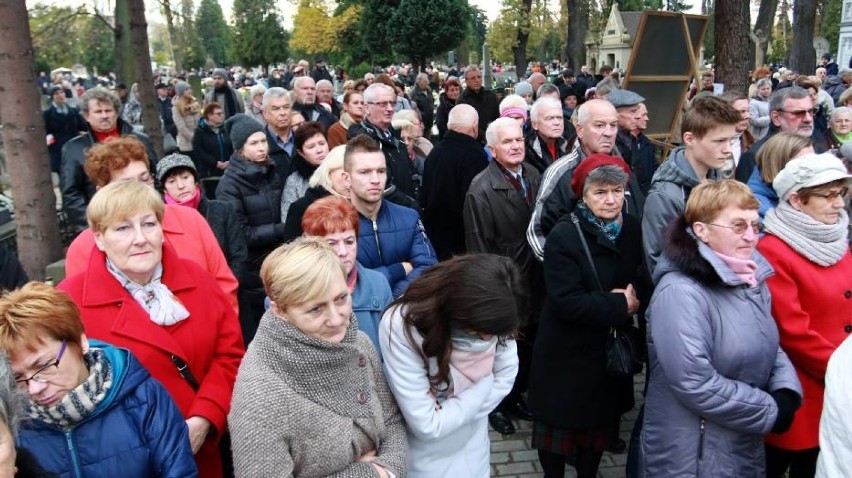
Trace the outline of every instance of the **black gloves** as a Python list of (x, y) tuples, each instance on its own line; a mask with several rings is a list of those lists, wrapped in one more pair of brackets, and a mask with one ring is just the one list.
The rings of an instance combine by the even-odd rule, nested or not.
[(801, 405), (801, 398), (799, 394), (789, 389), (779, 389), (770, 394), (775, 401), (778, 408), (778, 412), (776, 420), (771, 432), (778, 434), (788, 431), (792, 424), (795, 412)]

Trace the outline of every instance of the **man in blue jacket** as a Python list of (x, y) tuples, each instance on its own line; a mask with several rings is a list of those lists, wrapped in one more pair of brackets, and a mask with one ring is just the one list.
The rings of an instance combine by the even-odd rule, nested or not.
[(364, 266), (382, 273), (387, 279), (395, 297), (399, 297), (413, 280), (424, 270), (437, 262), (434, 250), (427, 236), (419, 215), (415, 210), (394, 204), (382, 198), (387, 180), (387, 166), (385, 157), (377, 142), (366, 135), (358, 135), (348, 142), (344, 156), (344, 169), (351, 183), (351, 201), (359, 213), (358, 262)]

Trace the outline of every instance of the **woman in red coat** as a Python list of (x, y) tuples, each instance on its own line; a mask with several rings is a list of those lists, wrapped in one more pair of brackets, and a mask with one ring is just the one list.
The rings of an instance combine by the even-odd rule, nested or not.
[(779, 328), (781, 345), (795, 367), (804, 391), (803, 404), (796, 414), (792, 426), (787, 433), (767, 435), (767, 478), (782, 477), (789, 468), (791, 478), (814, 476), (819, 447), (819, 424), (822, 411), (826, 369), (830, 357), (835, 350), (852, 332), (852, 257), (848, 244), (849, 219), (844, 206), (849, 176), (841, 160), (829, 154), (812, 154), (791, 160), (772, 182), (780, 200), (777, 207), (767, 212), (764, 224), (768, 233), (758, 244), (758, 248), (776, 271), (767, 281), (772, 295), (772, 313)]
[(222, 470), (218, 442), (225, 429), (236, 373), (244, 352), (239, 324), (235, 313), (221, 289), (210, 275), (195, 263), (178, 257), (173, 248), (163, 241), (162, 221), (164, 208), (162, 200), (155, 190), (138, 181), (111, 183), (98, 191), (87, 208), (87, 219), (93, 232), (96, 246), (91, 255), (86, 271), (67, 279), (59, 287), (69, 293), (79, 307), (87, 336), (129, 349), (152, 375), (165, 386), (186, 420), (191, 445), (201, 477), (221, 478)]

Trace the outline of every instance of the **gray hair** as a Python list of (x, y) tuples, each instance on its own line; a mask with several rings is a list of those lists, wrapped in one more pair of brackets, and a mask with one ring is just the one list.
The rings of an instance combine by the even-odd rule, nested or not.
[(19, 423), (24, 414), (23, 412), (28, 399), (25, 393), (18, 389), (14, 380), (14, 376), (9, 359), (5, 352), (0, 351), (0, 419), (6, 425), (14, 439), (17, 433)]
[(395, 101), (396, 95), (395, 89), (391, 87), (382, 83), (373, 83), (365, 89), (363, 96), (365, 102), (370, 103), (375, 102), (377, 96), (380, 91), (384, 91), (388, 92), (393, 95), (393, 98)]
[(768, 85), (771, 89), (772, 83), (771, 79), (767, 78), (762, 78), (756, 82), (756, 86), (758, 89)]
[(89, 104), (91, 100), (95, 100), (99, 103), (110, 103), (118, 114), (121, 110), (121, 102), (117, 94), (106, 88), (101, 86), (97, 86), (86, 91), (80, 99), (80, 105), (82, 113), (87, 114), (89, 111)]
[(852, 108), (845, 106), (841, 106), (836, 108), (831, 112), (830, 119), (833, 122), (839, 114), (843, 114), (852, 115)]
[(551, 83), (543, 83), (538, 89), (536, 93), (536, 98), (540, 98), (544, 95), (551, 94), (555, 93), (559, 97), (559, 88)]
[(468, 128), (473, 124), (478, 123), (479, 117), (478, 113), (472, 106), (465, 104), (458, 104), (451, 109), (448, 115), (448, 119), (447, 123), (448, 129), (455, 131), (457, 127)]
[(317, 90), (320, 86), (320, 85), (327, 86), (331, 87), (333, 89), (334, 86), (332, 82), (328, 80), (324, 79), (321, 80), (316, 83)]
[(784, 109), (784, 102), (788, 99), (798, 99), (809, 98), (809, 94), (807, 90), (797, 86), (790, 86), (792, 87), (782, 88), (775, 91), (772, 94), (769, 101), (769, 111), (779, 111)]
[(525, 109), (523, 110), (528, 110), (530, 106), (527, 104), (525, 99), (519, 95), (515, 94), (510, 94), (505, 97), (500, 103), (498, 108), (501, 113), (506, 109), (510, 107), (517, 107)]
[(606, 96), (616, 89), (619, 89), (618, 81), (611, 77), (606, 77), (597, 83), (595, 90), (596, 94), (600, 96)]
[(583, 193), (585, 194), (588, 190), (590, 185), (594, 183), (609, 185), (613, 185), (626, 186), (629, 176), (622, 168), (614, 165), (604, 165), (592, 170), (586, 177), (583, 186)]
[(423, 80), (429, 81), (429, 78), (427, 74), (422, 72), (415, 77), (415, 84), (418, 84)]
[(286, 96), (289, 99), (291, 99), (287, 90), (281, 87), (271, 87), (264, 92), (262, 103), (262, 107), (267, 108), (270, 101), (278, 99)]
[(267, 89), (263, 84), (259, 83), (256, 84), (250, 88), (250, 95), (249, 97), (252, 101), (256, 95), (264, 95)]
[(325, 189), (330, 192), (334, 191), (332, 185), (330, 175), (332, 171), (343, 168), (346, 144), (335, 147), (331, 149), (324, 160), (320, 164), (311, 176), (309, 180), (309, 187), (321, 186)]
[(530, 117), (531, 121), (538, 121), (540, 118), (540, 110), (543, 108), (549, 107), (558, 109), (561, 113), (561, 105), (559, 101), (554, 98), (548, 97), (540, 98), (534, 102), (530, 110)]
[(499, 142), (498, 130), (507, 127), (514, 127), (521, 128), (517, 121), (511, 118), (505, 117), (501, 117), (490, 123), (486, 131), (486, 137), (487, 145), (491, 147), (496, 147)]
[(468, 73), (476, 71), (476, 72), (480, 72), (480, 68), (476, 65), (471, 65), (467, 67), (466, 67), (464, 71), (464, 76), (463, 74), (464, 79), (468, 79), (467, 78)]
[(293, 87), (295, 88), (300, 87), (302, 83), (304, 83), (308, 81), (313, 82), (315, 83), (312, 77), (306, 75), (306, 76), (295, 77), (293, 81)]

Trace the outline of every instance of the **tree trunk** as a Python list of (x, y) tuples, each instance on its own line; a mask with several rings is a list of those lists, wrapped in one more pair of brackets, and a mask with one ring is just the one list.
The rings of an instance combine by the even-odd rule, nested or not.
[(134, 46), (133, 55), (137, 72), (139, 85), (138, 89), (140, 102), (142, 107), (142, 118), (145, 132), (151, 141), (158, 157), (162, 158), (164, 154), (163, 137), (163, 128), (153, 84), (153, 80), (147, 32), (147, 24), (145, 13), (144, 0), (126, 0), (130, 17), (130, 37)]
[(585, 51), (585, 37), (588, 29), (589, 11), (587, 0), (567, 0), (567, 8), (569, 13), (568, 26), (568, 44), (567, 49), (570, 67), (576, 71), (586, 62)]
[(779, 0), (761, 0), (757, 18), (754, 27), (752, 39), (755, 41), (755, 56), (754, 69), (764, 65), (765, 57), (769, 42), (772, 36), (772, 31)]
[(749, 16), (749, 0), (717, 0), (715, 7), (715, 41), (714, 46), (716, 62), (715, 69), (715, 76), (717, 81), (723, 83), (726, 91), (736, 91), (745, 94), (748, 86), (749, 49), (742, 47), (748, 45), (750, 29)]
[(130, 32), (130, 20), (127, 0), (115, 0), (114, 58), (116, 65), (116, 71), (117, 77), (120, 82), (125, 82), (128, 86), (137, 81), (137, 77)]
[(532, 0), (522, 0), (522, 8), (521, 17), (522, 19), (517, 31), (516, 44), (512, 47), (513, 59), (519, 77), (525, 73), (527, 66), (526, 50), (528, 44), (530, 28), (532, 28), (530, 19), (532, 4)]
[(813, 45), (816, 11), (816, 0), (795, 0), (793, 10), (793, 37), (792, 46), (789, 59), (789, 64), (791, 69), (802, 74), (808, 75), (814, 73), (816, 66), (816, 54)]
[(0, 85), (0, 116), (2, 122), (6, 161), (11, 179), (15, 211), (18, 257), (29, 277), (35, 280), (44, 280), (46, 266), (62, 257), (62, 248), (56, 210), (56, 199), (52, 185), (44, 122), (42, 117), (39, 91), (34, 82), (35, 70), (31, 35), (25, 2), (21, 1), (0, 2)]
[(184, 46), (181, 37), (174, 24), (174, 17), (169, 0), (160, 0), (162, 5), (164, 15), (166, 19), (170, 43), (170, 49), (174, 63), (175, 70), (179, 73), (182, 69)]

